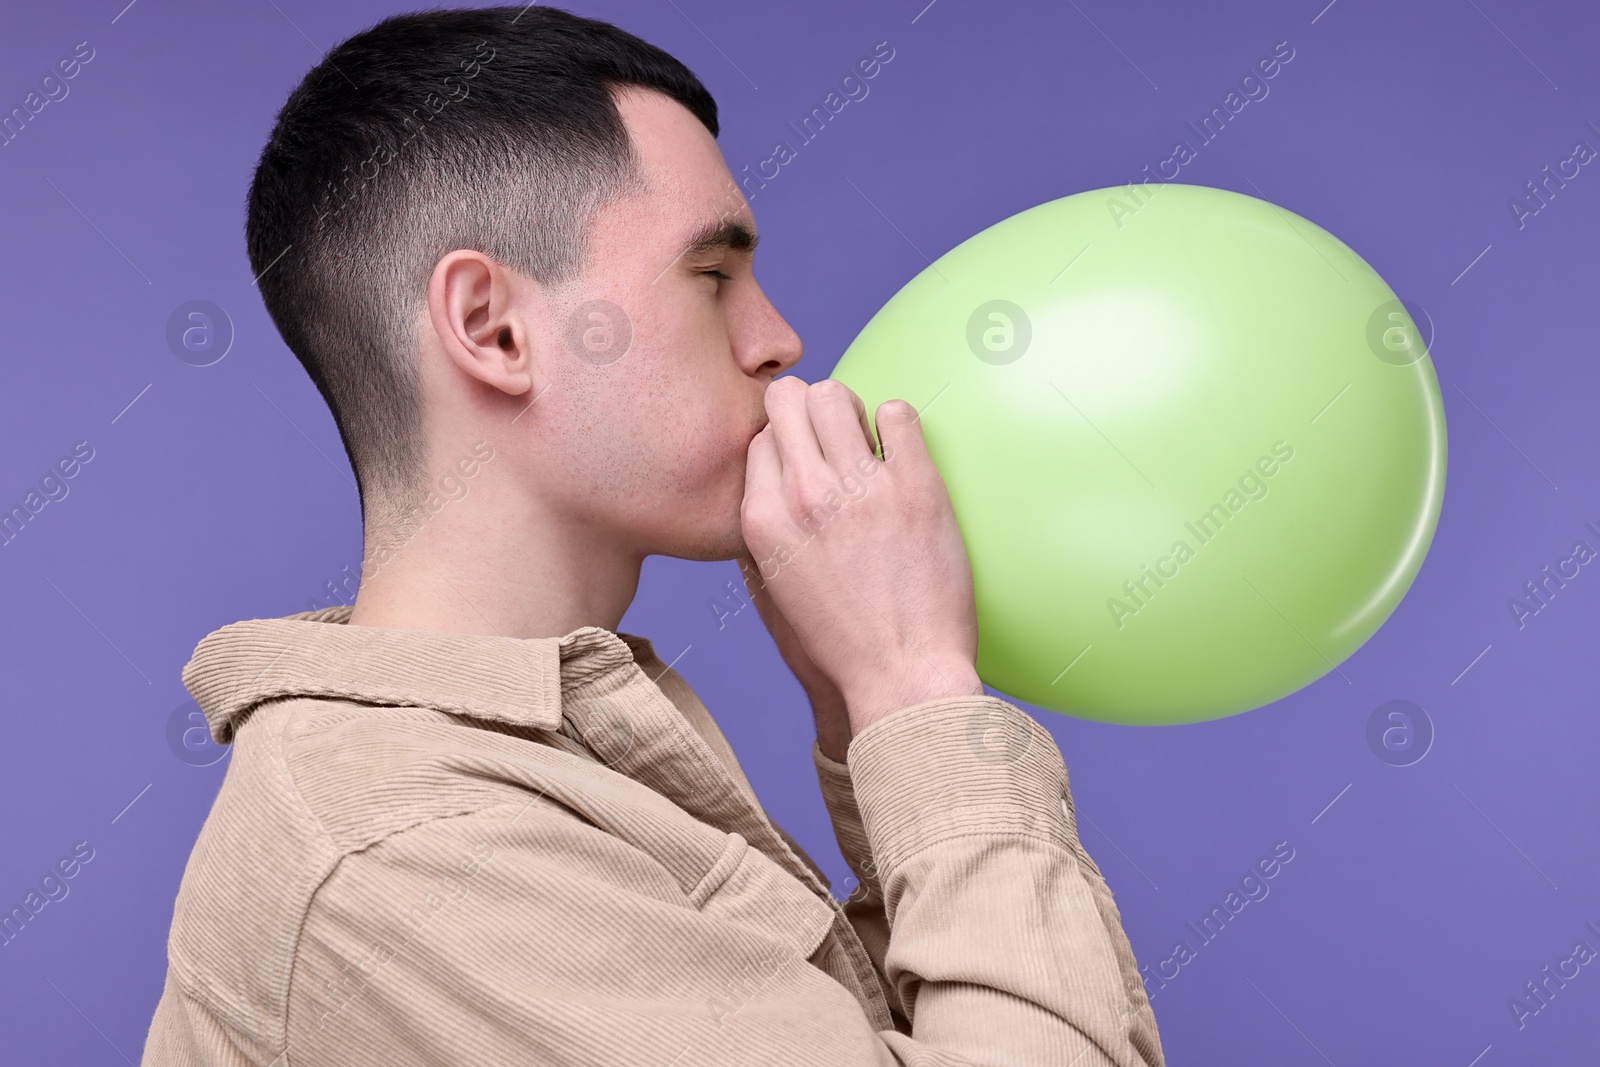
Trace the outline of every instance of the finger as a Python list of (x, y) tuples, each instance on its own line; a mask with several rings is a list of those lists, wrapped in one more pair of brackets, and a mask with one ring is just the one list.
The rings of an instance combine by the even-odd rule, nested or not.
[(748, 446), (744, 490), (745, 500), (777, 493), (782, 485), (782, 464), (778, 447), (774, 438), (771, 423), (756, 434)]
[(852, 390), (853, 403), (857, 411), (858, 419), (864, 436), (873, 454), (877, 454), (878, 444), (873, 432), (872, 425), (863, 400)]
[(807, 410), (807, 397), (810, 387), (804, 380), (791, 375), (773, 380), (764, 392), (764, 405), (769, 418), (767, 430), (771, 431), (783, 469), (791, 474), (821, 466), (825, 461)]
[(902, 399), (891, 399), (879, 405), (875, 414), (884, 462), (898, 461), (898, 465), (916, 467), (931, 466), (932, 462), (922, 433), (920, 416), (909, 402)]
[(810, 387), (807, 397), (807, 408), (826, 461), (837, 471), (847, 472), (864, 460), (871, 461), (874, 457), (871, 434), (864, 430), (865, 408), (859, 397), (843, 383), (833, 379), (826, 379)]

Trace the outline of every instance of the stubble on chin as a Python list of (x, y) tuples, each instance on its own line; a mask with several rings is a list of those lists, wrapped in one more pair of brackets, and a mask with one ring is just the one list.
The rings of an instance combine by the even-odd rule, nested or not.
[(705, 521), (717, 516), (722, 521), (715, 527), (707, 528), (708, 524), (689, 533), (689, 543), (680, 546), (679, 551), (671, 553), (674, 557), (695, 561), (707, 562), (737, 559), (747, 554), (740, 514), (742, 498), (736, 496), (729, 507), (701, 507), (695, 510)]
[(723, 538), (697, 546), (688, 554), (677, 557), (683, 559), (702, 562), (725, 561), (739, 558), (746, 554), (747, 550), (742, 535), (736, 535), (732, 537)]

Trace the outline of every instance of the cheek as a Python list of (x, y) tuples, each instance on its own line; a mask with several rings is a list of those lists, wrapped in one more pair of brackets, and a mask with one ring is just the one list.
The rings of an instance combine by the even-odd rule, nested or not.
[(568, 458), (570, 492), (587, 496), (599, 511), (625, 506), (635, 513), (695, 496), (706, 504), (737, 496), (742, 483), (751, 417), (749, 392), (731, 383), (732, 356), (726, 353), (726, 332), (713, 316), (677, 310), (671, 314), (642, 295), (629, 304), (634, 313), (632, 343), (623, 358), (603, 367), (570, 365), (562, 375), (563, 413), (559, 451)]
[(742, 476), (746, 446), (742, 434), (748, 432), (749, 415), (744, 407), (724, 399), (727, 384), (695, 364), (687, 361), (668, 366), (664, 361), (661, 374), (642, 375), (634, 384), (633, 412), (618, 429), (628, 435), (639, 467), (660, 481), (656, 491), (676, 495), (703, 492)]
[(745, 450), (738, 427), (726, 412), (715, 410), (702, 397), (680, 395), (675, 403), (665, 403), (655, 413), (655, 419), (646, 430), (644, 444), (647, 454), (645, 462), (661, 481), (662, 488), (677, 494), (700, 492), (727, 482), (730, 478), (742, 476)]
[(738, 423), (706, 402), (705, 395), (680, 382), (636, 376), (624, 382), (574, 381), (567, 392), (569, 402), (561, 417), (562, 450), (573, 491), (635, 508), (639, 504), (700, 494), (742, 476), (745, 452)]

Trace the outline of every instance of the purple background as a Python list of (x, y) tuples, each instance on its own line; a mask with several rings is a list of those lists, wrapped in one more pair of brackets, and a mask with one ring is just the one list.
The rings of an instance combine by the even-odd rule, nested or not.
[[(730, 169), (755, 163), (880, 40), (895, 47), (893, 62), (751, 202), (764, 236), (759, 277), (808, 345), (801, 376), (823, 378), (863, 323), (927, 261), (1002, 217), (1068, 193), (1123, 183), (1160, 158), (1280, 40), (1297, 54), (1179, 180), (1263, 195), (1338, 234), (1430, 315), (1451, 440), (1444, 509), (1428, 561), (1393, 617), (1338, 673), (1264, 710), (1197, 726), (1140, 729), (1087, 723), (1034, 709), (1066, 754), (1087, 846), (1106, 872), (1140, 962), (1154, 966), (1276, 841), (1290, 841), (1296, 858), (1152, 1000), (1173, 1064), (1543, 1064), (1594, 1060), (1600, 964), (1587, 965), (1519, 1030), (1507, 1001), (1600, 926), (1594, 651), (1600, 580), (1588, 566), (1520, 630), (1506, 602), (1581, 539), (1600, 548), (1593, 409), (1600, 168), (1586, 167), (1520, 230), (1507, 201), (1581, 139), (1600, 148), (1593, 6), (1484, 0), (1176, 3), (977, 3), (967, 0), (779, 5), (657, 0), (576, 5), (672, 51), (718, 96)], [(88, 840), (96, 856), (0, 955), (0, 1040), (12, 1062), (102, 1064), (136, 1061), (161, 987), (171, 906), (185, 860), (227, 765), (190, 766), (168, 745), (168, 720), (188, 700), (178, 675), (198, 639), (225, 622), (304, 610), (361, 558), (357, 495), (330, 416), (261, 308), (242, 245), (243, 198), (274, 112), (320, 51), (399, 8), (378, 2), (101, 0), (10, 9), (0, 39), (0, 109), (15, 106), (60, 57), (87, 38), (96, 56), (0, 155), (8, 256), (0, 302), (10, 343), (0, 395), (0, 508), (10, 509), (81, 439), (96, 455), (0, 555), (6, 732), (0, 751), (0, 912), (14, 907), (75, 841)], [(808, 711), (751, 609), (717, 626), (709, 605), (737, 569), (654, 558), (623, 629), (650, 636), (713, 709), (770, 812), (842, 883), (846, 877), (813, 780)], [(173, 309), (197, 297), (223, 306), (238, 334), (226, 359), (202, 369), (175, 359), (163, 335)], [(1420, 704), (1437, 735), (1421, 762), (1392, 767), (1368, 747), (1367, 719), (1392, 698)]]

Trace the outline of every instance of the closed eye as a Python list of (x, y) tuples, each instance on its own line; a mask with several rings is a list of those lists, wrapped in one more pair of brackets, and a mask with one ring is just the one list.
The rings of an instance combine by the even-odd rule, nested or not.
[(722, 280), (732, 280), (730, 276), (719, 270), (713, 269), (702, 271), (699, 273), (712, 276)]

